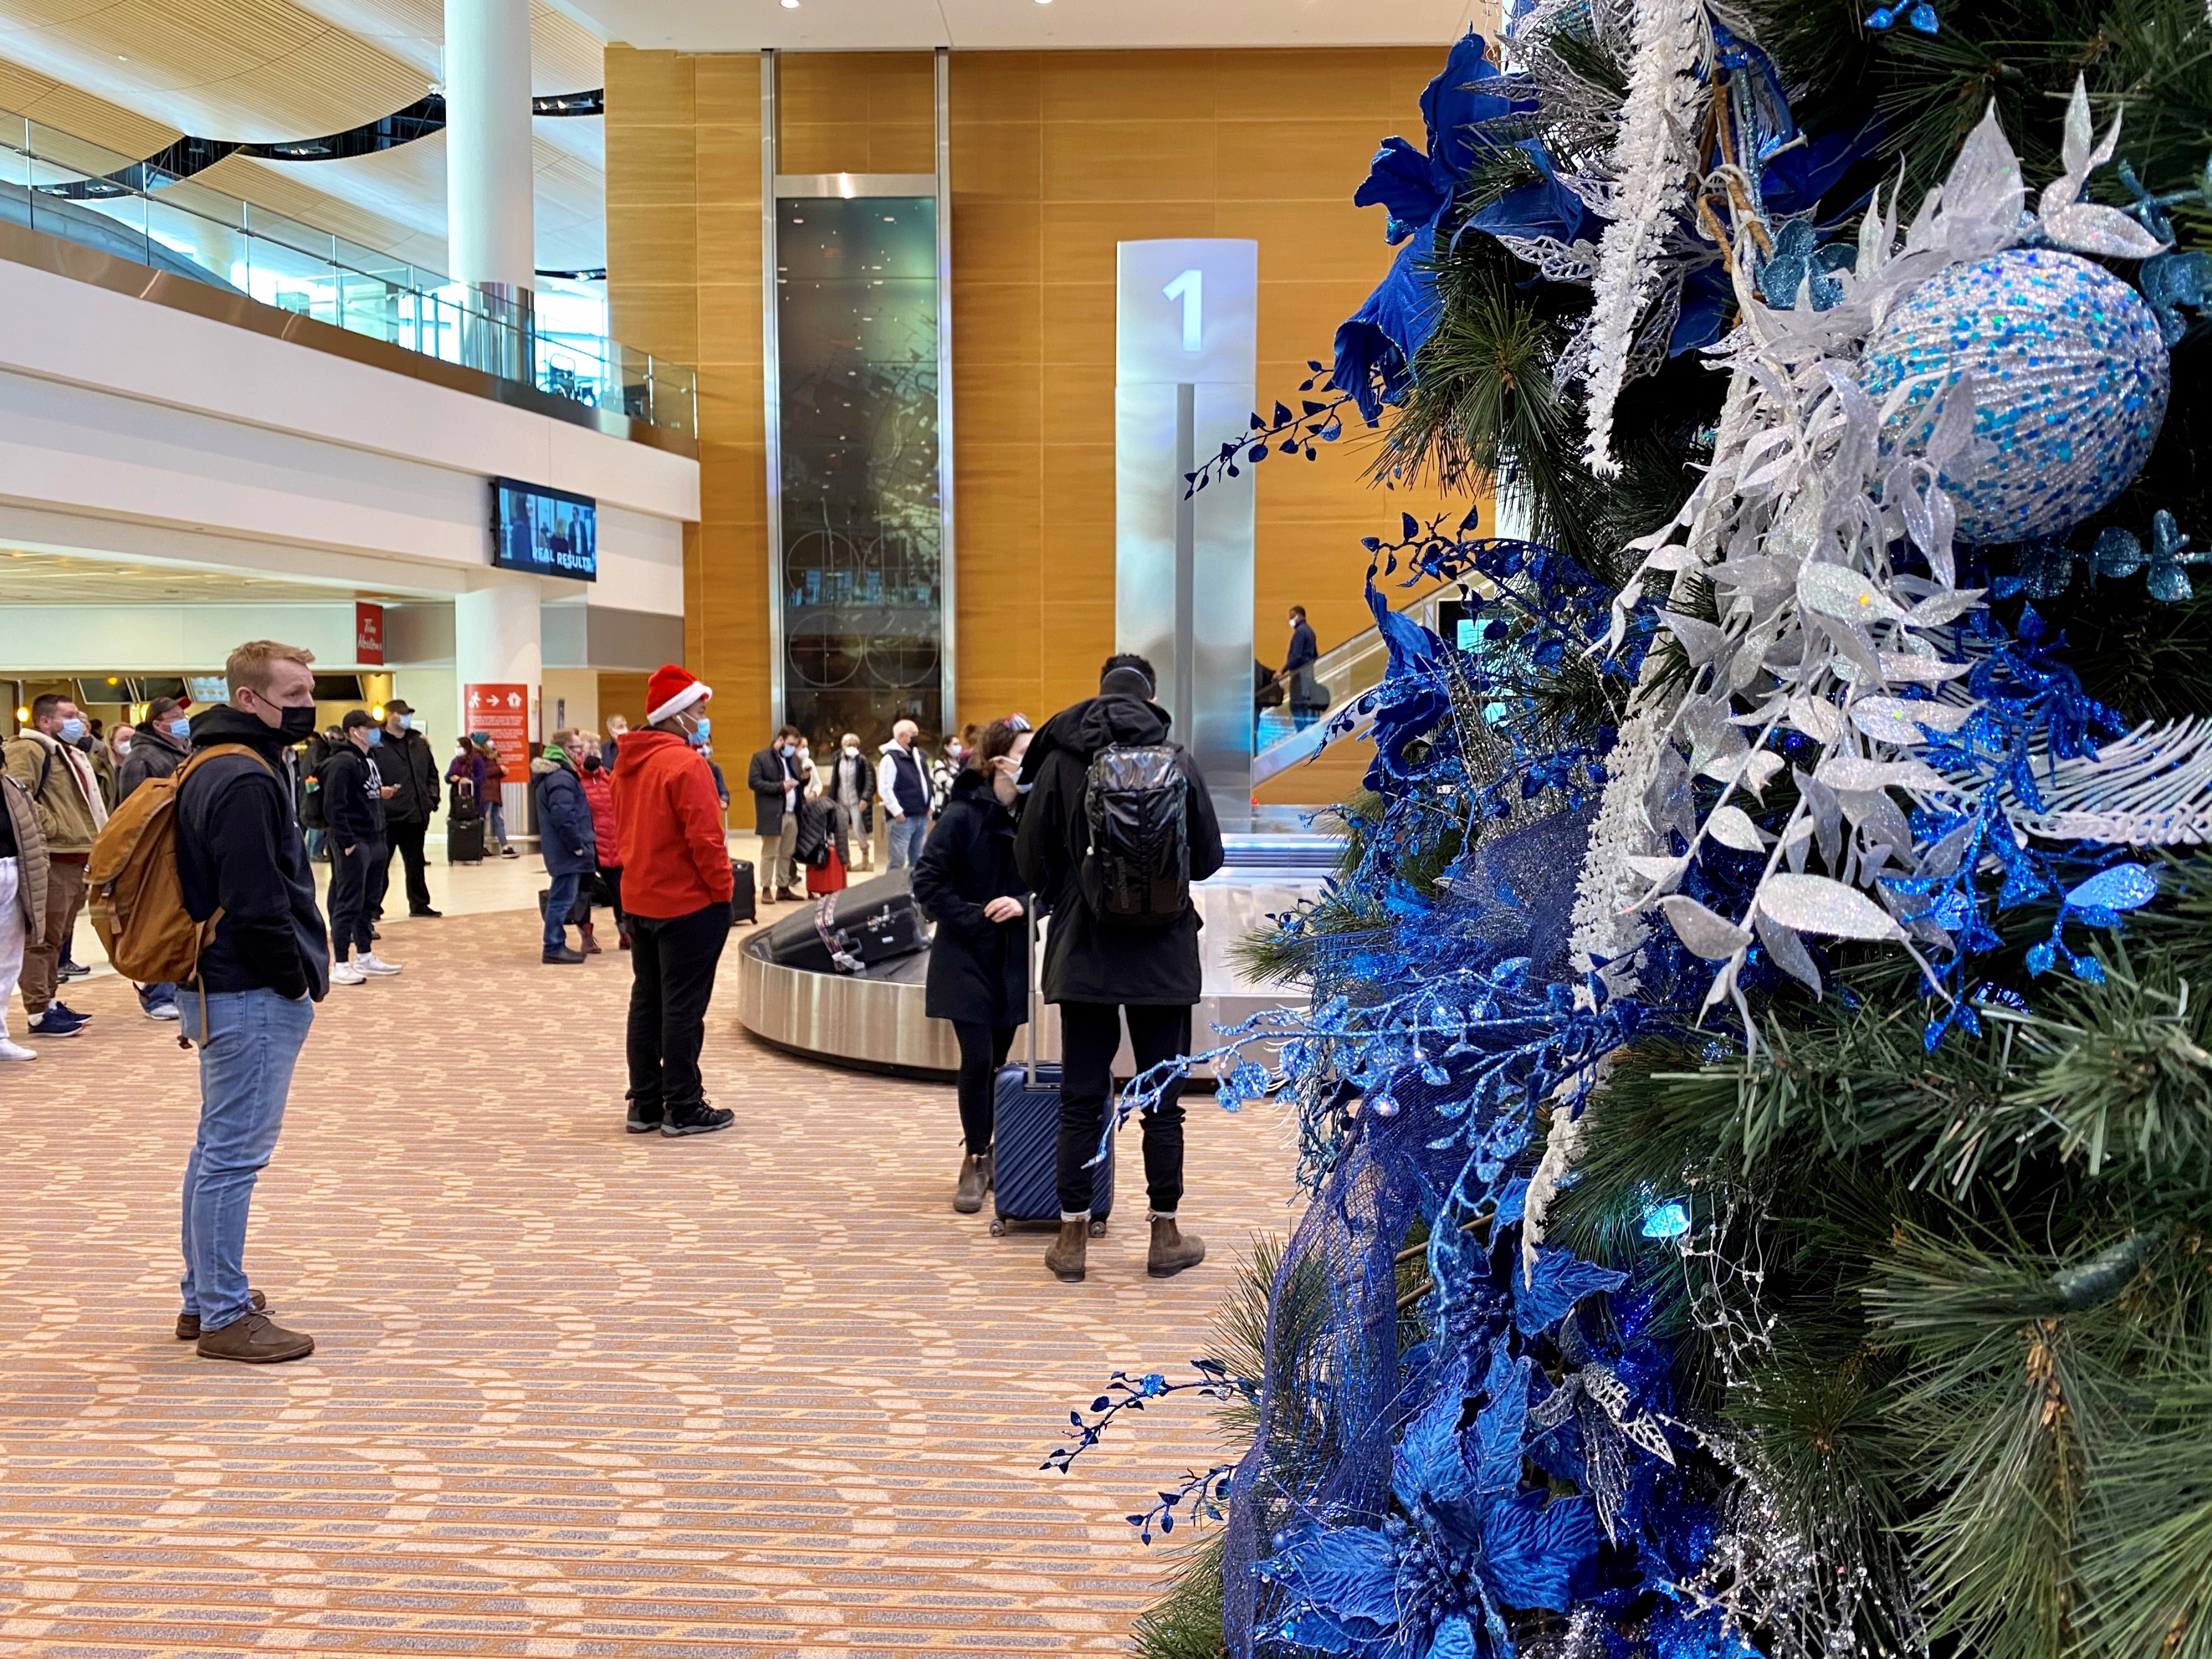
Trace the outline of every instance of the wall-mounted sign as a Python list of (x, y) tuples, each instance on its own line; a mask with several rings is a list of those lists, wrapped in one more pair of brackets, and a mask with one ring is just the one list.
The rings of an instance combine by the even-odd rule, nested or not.
[(380, 666), (384, 665), (385, 616), (382, 605), (356, 600), (355, 606), (356, 659), (362, 665)]
[(1122, 242), (1117, 246), (1115, 582), (1117, 648), (1146, 654), (1160, 673), (1157, 700), (1174, 714), (1174, 729), (1203, 769), (1224, 829), (1249, 823), (1253, 716), (1255, 500), (1251, 477), (1217, 477), (1204, 493), (1192, 495), (1185, 477), (1247, 428), (1256, 375), (1257, 242), (1230, 238)]
[(580, 580), (596, 580), (596, 504), (592, 498), (497, 477), (492, 481), (493, 564), (497, 568)]
[(509, 782), (526, 783), (528, 779), (530, 714), (532, 689), (520, 683), (479, 683), (464, 684), (465, 730), (471, 736), (484, 735), (497, 745)]

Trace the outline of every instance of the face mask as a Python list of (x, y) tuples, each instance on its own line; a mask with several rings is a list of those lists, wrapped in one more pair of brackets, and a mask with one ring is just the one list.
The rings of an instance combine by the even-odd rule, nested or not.
[(314, 734), (316, 713), (313, 704), (283, 708), (280, 712), (280, 723), (276, 729), (285, 743), (290, 744), (304, 742)]
[(371, 747), (378, 746), (380, 743), (383, 734), (381, 728), (370, 728), (368, 732), (367, 741)]
[(584, 763), (584, 769), (588, 771), (596, 771), (600, 769), (602, 763), (597, 755), (587, 756)]
[(128, 754), (131, 747), (131, 741), (118, 741), (114, 745), (116, 753), (119, 756), (125, 756)]
[(706, 738), (711, 731), (711, 717), (699, 717), (694, 728), (696, 734), (701, 739)]
[(858, 744), (846, 744), (843, 750), (848, 757), (856, 756), (860, 752)]
[(64, 720), (59, 732), (60, 741), (70, 744), (77, 744), (85, 735), (86, 728), (84, 722), (79, 718), (71, 717)]
[(171, 721), (167, 728), (168, 733), (173, 738), (181, 741), (188, 739), (190, 735), (189, 719), (181, 717)]
[(403, 733), (412, 730), (411, 715), (403, 714), (398, 717), (398, 722)]

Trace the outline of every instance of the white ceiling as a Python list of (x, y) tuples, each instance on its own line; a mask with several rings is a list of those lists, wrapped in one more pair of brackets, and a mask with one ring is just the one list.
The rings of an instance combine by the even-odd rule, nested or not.
[(1490, 0), (805, 0), (794, 9), (771, 0), (554, 0), (604, 39), (641, 47), (723, 52), (763, 49), (914, 49), (943, 46), (968, 50), (1446, 45), (1474, 20), (1495, 15)]
[(395, 597), (374, 590), (284, 580), (220, 570), (121, 562), (100, 557), (0, 548), (0, 601), (11, 605), (328, 604), (357, 598), (380, 601)]

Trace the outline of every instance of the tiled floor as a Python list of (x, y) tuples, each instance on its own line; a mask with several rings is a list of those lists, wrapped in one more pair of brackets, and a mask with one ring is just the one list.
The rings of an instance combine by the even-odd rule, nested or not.
[[(1216, 1446), (1202, 1407), (1152, 1411), (1068, 1477), (1036, 1467), (1111, 1370), (1170, 1368), (1203, 1351), (1217, 1300), (1251, 1231), (1288, 1226), (1290, 1148), (1280, 1121), (1192, 1102), (1189, 1216), (1215, 1247), (1204, 1268), (1163, 1284), (1142, 1274), (1143, 1200), (1130, 1146), (1116, 1221), (1079, 1287), (1043, 1274), (1042, 1235), (994, 1239), (945, 1203), (958, 1148), (950, 1089), (811, 1067), (755, 1046), (738, 1030), (726, 992), (710, 1022), (709, 1091), (739, 1114), (734, 1133), (677, 1142), (621, 1132), (621, 1029), (628, 963), (613, 953), (568, 970), (537, 965), (534, 916), (506, 909), (388, 929), (401, 978), (332, 993), (310, 1041), (278, 1152), (259, 1189), (248, 1263), (279, 1316), (318, 1336), (311, 1360), (252, 1370), (202, 1362), (173, 1340), (175, 1188), (197, 1110), (192, 1061), (110, 975), (76, 987), (71, 1000), (100, 1017), (87, 1035), (0, 1073), (0, 1653), (104, 1656), (256, 1651), (509, 1655), (1051, 1654), (1119, 1651), (1160, 1566), (1119, 1517)], [(509, 866), (467, 878), (534, 888)]]

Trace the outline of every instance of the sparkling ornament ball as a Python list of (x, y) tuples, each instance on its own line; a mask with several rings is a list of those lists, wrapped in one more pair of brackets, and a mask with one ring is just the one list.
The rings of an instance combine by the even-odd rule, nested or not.
[(1910, 292), (1869, 340), (1862, 366), (1863, 385), (1878, 402), (1906, 380), (1925, 376), (1886, 433), (1886, 441), (1914, 453), (1926, 443), (1944, 392), (1970, 375), (1978, 406), (1974, 455), (1942, 482), (1958, 505), (1958, 538), (1967, 544), (1992, 544), (2064, 533), (2110, 502), (2146, 464), (2160, 428), (2169, 392), (2169, 362), (2154, 314), (2131, 286), (2086, 258), (2049, 249), (2016, 249), (1985, 260), (1948, 266)]

